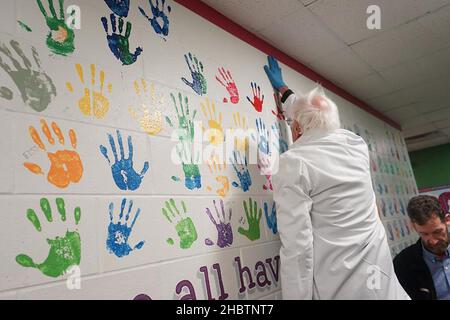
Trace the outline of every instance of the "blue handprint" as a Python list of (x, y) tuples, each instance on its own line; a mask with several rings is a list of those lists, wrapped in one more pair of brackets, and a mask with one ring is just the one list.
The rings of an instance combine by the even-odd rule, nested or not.
[(235, 170), (240, 183), (240, 185), (236, 182), (232, 183), (233, 187), (237, 188), (241, 188), (244, 192), (248, 191), (250, 186), (252, 185), (251, 177), (248, 169), (248, 165), (246, 155), (242, 156), (240, 152), (238, 151), (233, 151), (233, 154), (234, 158), (229, 158), (232, 163)]
[(130, 0), (104, 0), (105, 2), (112, 11), (117, 15), (123, 17), (127, 17), (128, 15), (130, 4)]
[[(257, 140), (258, 145), (258, 149), (263, 153), (267, 155), (271, 154), (270, 150), (269, 141), (269, 132), (266, 128), (265, 124), (261, 118), (257, 118), (256, 121), (256, 126), (258, 133), (258, 142)], [(253, 134), (251, 139), (256, 140), (255, 136)]]
[(124, 198), (121, 204), (121, 209), (118, 222), (116, 223), (113, 222), (113, 218), (114, 204), (111, 202), (109, 206), (109, 210), (110, 222), (108, 228), (108, 234), (106, 242), (107, 249), (118, 257), (123, 257), (127, 255), (132, 251), (136, 249), (140, 249), (144, 246), (144, 241), (141, 241), (132, 248), (128, 243), (129, 237), (133, 229), (135, 223), (142, 209), (138, 208), (136, 212), (133, 220), (130, 227), (127, 225), (133, 205), (133, 201), (130, 199), (129, 204), (128, 211), (125, 217), (125, 223), (123, 223), (123, 215), (126, 203), (126, 199)]
[(269, 216), (268, 209), (268, 205), (265, 201), (264, 206), (264, 211), (268, 227), (269, 227), (273, 234), (277, 234), (277, 227), (276, 208), (276, 204), (274, 201), (272, 208), (271, 213)]
[(192, 79), (192, 83), (183, 77), (182, 80), (185, 84), (192, 88), (198, 95), (202, 95), (207, 93), (207, 86), (206, 79), (203, 73), (204, 71), (202, 62), (200, 61), (194, 56), (189, 52), (188, 55), (184, 55), (187, 64), (191, 73)]
[(117, 136), (120, 152), (120, 160), (118, 157), (115, 142), (112, 135), (108, 133), (108, 138), (110, 143), (112, 152), (114, 156), (114, 164), (111, 165), (111, 162), (109, 157), (107, 148), (100, 144), (100, 151), (107, 160), (111, 167), (113, 177), (116, 184), (121, 190), (136, 190), (140, 185), (145, 174), (149, 167), (149, 163), (146, 161), (140, 175), (133, 169), (133, 145), (131, 136), (127, 137), (129, 154), (128, 158), (125, 158), (121, 133), (117, 129)]
[(168, 36), (169, 32), (169, 22), (168, 15), (171, 11), (171, 7), (167, 5), (167, 15), (164, 11), (165, 7), (165, 0), (161, 0), (161, 7), (159, 4), (159, 0), (156, 0), (156, 5), (153, 4), (153, 0), (149, 0), (149, 5), (150, 3), (151, 10), (153, 17), (149, 17), (142, 7), (139, 6), (139, 9), (142, 15), (146, 17), (154, 30), (158, 35), (162, 35), (164, 40), (166, 40), (164, 37)]
[(284, 134), (285, 130), (281, 128), (278, 122), (277, 122), (272, 125), (272, 131), (275, 137), (273, 144), (274, 146), (279, 152), (281, 154), (287, 151), (288, 149), (289, 148)]
[(107, 35), (107, 39), (109, 47), (114, 56), (121, 61), (123, 65), (130, 65), (136, 62), (137, 58), (143, 50), (141, 47), (136, 48), (134, 54), (131, 53), (129, 47), (129, 38), (131, 34), (132, 24), (128, 21), (126, 25), (125, 35), (123, 35), (123, 28), (124, 20), (119, 16), (119, 33), (117, 33), (116, 18), (115, 14), (111, 14), (110, 17), (112, 32), (111, 36), (109, 33), (108, 21), (107, 21), (106, 17), (102, 17), (101, 20), (105, 31)]
[(377, 191), (381, 196), (383, 193), (383, 188), (381, 184), (379, 183), (377, 183)]

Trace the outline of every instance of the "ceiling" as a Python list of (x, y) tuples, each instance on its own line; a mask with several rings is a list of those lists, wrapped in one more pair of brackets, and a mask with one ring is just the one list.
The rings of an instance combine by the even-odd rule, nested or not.
[[(201, 0), (230, 19), (315, 71), (400, 124), (410, 151), (417, 150), (450, 142), (450, 0)], [(378, 5), (381, 10), (381, 30), (369, 30), (366, 26), (366, 21), (369, 15), (366, 11), (369, 5)]]

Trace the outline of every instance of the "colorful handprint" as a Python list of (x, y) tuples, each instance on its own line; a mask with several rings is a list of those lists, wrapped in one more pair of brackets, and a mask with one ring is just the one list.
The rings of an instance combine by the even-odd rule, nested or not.
[(234, 126), (232, 130), (232, 132), (234, 139), (234, 146), (238, 152), (246, 153), (249, 148), (249, 137), (248, 132), (247, 119), (245, 116), (241, 116), (239, 112), (235, 112), (237, 113), (233, 113), (233, 118)]
[(122, 190), (129, 190), (133, 191), (139, 188), (144, 176), (149, 168), (149, 163), (145, 160), (143, 168), (139, 174), (134, 170), (133, 157), (134, 153), (133, 149), (133, 145), (131, 136), (128, 136), (127, 140), (128, 144), (128, 150), (129, 154), (127, 159), (125, 155), (121, 132), (116, 129), (117, 136), (117, 140), (120, 152), (120, 158), (118, 158), (116, 144), (112, 135), (108, 134), (109, 141), (114, 158), (114, 163), (112, 163), (108, 155), (108, 149), (104, 146), (100, 144), (100, 150), (102, 154), (106, 159), (111, 168), (113, 178), (117, 187)]
[(124, 198), (121, 203), (121, 208), (118, 220), (115, 224), (113, 217), (114, 208), (114, 204), (111, 202), (109, 205), (109, 212), (110, 222), (108, 226), (108, 233), (106, 242), (106, 246), (109, 252), (115, 255), (120, 258), (129, 255), (130, 252), (134, 250), (138, 250), (142, 248), (144, 244), (144, 241), (141, 241), (133, 247), (130, 246), (128, 242), (136, 221), (140, 214), (141, 210), (140, 208), (137, 209), (133, 220), (130, 226), (128, 226), (128, 223), (133, 205), (133, 201), (130, 199), (128, 210), (125, 217), (125, 222), (123, 219), (124, 210), (126, 205), (126, 199)]
[(232, 182), (233, 187), (238, 188), (245, 192), (247, 192), (252, 184), (250, 173), (248, 169), (248, 164), (246, 156), (240, 152), (235, 150), (233, 153), (233, 157), (230, 158), (230, 162), (231, 162), (238, 178), (239, 182)]
[(46, 42), (48, 47), (53, 53), (65, 56), (72, 53), (75, 49), (74, 42), (75, 35), (72, 26), (68, 26), (66, 22), (64, 11), (64, 0), (59, 0), (59, 18), (57, 15), (54, 7), (53, 0), (48, 0), (49, 6), (50, 11), (52, 16), (48, 16), (48, 15), (43, 5), (41, 0), (36, 0), (40, 10), (45, 17), (46, 23), (50, 30)]
[[(177, 207), (174, 199), (169, 199), (171, 200), (165, 202), (165, 206), (162, 210), (162, 213), (171, 224), (175, 223), (175, 229), (179, 238), (179, 245), (181, 249), (187, 249), (191, 247), (198, 237), (195, 225), (190, 217), (187, 217), (187, 208), (185, 202), (181, 201), (183, 212), (180, 212)], [(173, 245), (174, 243), (173, 239), (169, 238), (167, 241), (168, 244)]]
[(217, 229), (217, 244), (220, 248), (224, 248), (232, 245), (233, 241), (233, 233), (231, 223), (232, 210), (229, 207), (228, 217), (226, 217), (224, 205), (223, 200), (220, 200), (221, 214), (219, 214), (219, 210), (217, 209), (217, 205), (215, 200), (213, 200), (217, 221), (213, 216), (210, 209), (206, 207), (206, 212), (211, 221)]
[[(188, 97), (183, 97), (181, 93), (178, 94), (178, 104), (173, 94), (171, 92), (171, 98), (176, 112), (177, 122), (178, 124), (177, 133), (180, 143), (176, 148), (178, 154), (181, 160), (185, 177), (185, 186), (190, 190), (201, 188), (201, 177), (198, 165), (197, 164), (199, 160), (199, 154), (194, 145), (194, 122), (196, 114), (196, 109), (192, 113), (189, 107)], [(166, 116), (166, 122), (174, 129), (174, 124), (170, 118)]]
[(207, 132), (208, 139), (211, 144), (218, 146), (222, 144), (224, 140), (224, 136), (222, 124), (222, 114), (220, 111), (217, 116), (215, 102), (206, 98), (205, 101), (201, 102), (201, 106), (202, 112), (204, 116), (207, 120), (208, 125)]
[(203, 95), (207, 93), (207, 85), (206, 78), (204, 75), (204, 68), (202, 62), (198, 60), (196, 56), (192, 55), (189, 51), (188, 55), (184, 55), (186, 62), (191, 73), (192, 81), (191, 83), (185, 78), (183, 76), (182, 80), (185, 84), (192, 88), (197, 95)]
[(238, 232), (249, 239), (250, 241), (254, 241), (260, 239), (260, 223), (262, 215), (262, 211), (260, 207), (258, 212), (257, 203), (250, 198), (248, 204), (244, 200), (243, 203), (248, 225), (248, 229), (245, 229), (239, 226)]
[(252, 82), (251, 84), (253, 97), (251, 100), (247, 95), (247, 99), (252, 105), (257, 112), (262, 112), (264, 99), (264, 94), (261, 95), (261, 90), (260, 88), (256, 83)]
[[(47, 239), (46, 241), (50, 247), (48, 255), (44, 262), (40, 263), (35, 263), (32, 258), (24, 254), (20, 254), (16, 256), (16, 262), (24, 267), (29, 267), (37, 269), (47, 276), (56, 278), (66, 273), (70, 267), (79, 265), (81, 260), (81, 239), (78, 231), (72, 231), (66, 230), (65, 235), (58, 236), (53, 239)], [(47, 198), (40, 199), (40, 207), (48, 223), (53, 222), (53, 216), (50, 204)], [(42, 231), (41, 221), (33, 209), (27, 209), (27, 218), (38, 232)], [(66, 212), (64, 200), (61, 198), (56, 198), (56, 205), (62, 222), (66, 222)], [(81, 209), (77, 206), (74, 210), (74, 220), (76, 226), (81, 218)]]
[(278, 230), (277, 229), (277, 225), (276, 208), (276, 204), (274, 201), (273, 203), (270, 215), (269, 212), (269, 207), (267, 202), (264, 202), (264, 211), (268, 228), (272, 231), (273, 234), (277, 234)]
[(225, 87), (229, 95), (229, 98), (225, 98), (224, 97), (223, 102), (228, 103), (226, 102), (231, 101), (231, 103), (236, 104), (239, 102), (239, 92), (235, 82), (229, 70), (225, 70), (223, 67), (218, 69), (220, 77), (216, 75), (216, 80), (224, 87)]
[[(108, 112), (110, 107), (109, 99), (104, 95), (105, 75), (104, 71), (100, 69), (98, 82), (96, 80), (96, 66), (93, 64), (90, 65), (91, 82), (90, 80), (91, 88), (88, 87), (85, 81), (84, 72), (83, 68), (80, 64), (76, 64), (75, 67), (76, 71), (82, 86), (84, 86), (84, 95), (78, 100), (78, 106), (83, 115), (88, 116), (93, 115), (95, 118), (100, 119), (104, 118)], [(72, 82), (67, 82), (66, 86), (70, 93), (74, 93)], [(112, 92), (112, 84), (108, 82), (107, 87), (108, 94)], [(95, 89), (93, 88), (98, 83), (98, 87)]]
[(121, 17), (127, 17), (128, 15), (129, 10), (130, 6), (130, 0), (104, 0), (108, 7), (117, 15)]
[(161, 6), (159, 0), (156, 0), (155, 5), (153, 0), (148, 0), (150, 5), (151, 11), (152, 16), (151, 17), (147, 14), (143, 8), (139, 6), (139, 10), (144, 17), (146, 17), (156, 34), (160, 35), (165, 41), (169, 33), (169, 29), (170, 23), (168, 16), (171, 12), (171, 6), (165, 6), (165, 0), (161, 0)]
[[(221, 164), (217, 155), (213, 155), (208, 159), (207, 164), (211, 174), (215, 176), (215, 180), (218, 184), (221, 187), (215, 190), (216, 194), (221, 197), (225, 197), (228, 193), (230, 188), (229, 180), (226, 174), (227, 167), (225, 163)], [(210, 191), (213, 189), (209, 186), (206, 188)]]
[[(82, 177), (83, 171), (83, 165), (79, 155), (76, 151), (77, 145), (77, 140), (76, 135), (73, 129), (69, 129), (69, 136), (71, 144), (73, 150), (59, 150), (53, 153), (48, 151), (36, 129), (32, 126), (29, 126), (29, 132), (30, 136), (35, 143), (42, 151), (47, 152), (47, 155), (50, 162), (50, 168), (47, 174), (47, 180), (52, 184), (59, 188), (65, 188), (71, 183), (78, 183)], [(46, 137), (48, 142), (51, 146), (55, 146), (55, 141), (46, 121), (43, 118), (40, 122), (42, 131)], [(52, 122), (51, 127), (61, 146), (65, 146), (65, 140), (60, 128), (55, 122)], [(35, 174), (44, 174), (41, 167), (35, 163), (25, 162), (24, 165), (28, 170)]]
[(123, 65), (130, 65), (136, 62), (138, 57), (142, 53), (143, 49), (141, 47), (137, 47), (134, 53), (130, 53), (129, 42), (129, 38), (131, 34), (132, 24), (127, 20), (126, 25), (125, 35), (123, 35), (123, 27), (124, 21), (122, 17), (119, 17), (118, 33), (117, 34), (116, 16), (111, 13), (110, 18), (112, 32), (113, 33), (109, 34), (109, 29), (108, 22), (106, 17), (102, 17), (101, 20), (105, 31), (107, 35), (107, 39), (109, 47), (111, 51), (117, 59), (121, 61)]
[[(53, 81), (41, 67), (41, 63), (36, 49), (32, 46), (32, 55), (37, 68), (33, 68), (32, 64), (26, 56), (17, 41), (11, 39), (10, 44), (12, 48), (23, 62), (23, 66), (13, 55), (9, 48), (4, 43), (0, 43), (0, 53), (2, 54), (12, 62), (13, 67), (5, 62), (0, 54), (0, 66), (10, 77), (19, 91), (23, 102), (35, 111), (40, 112), (44, 111), (49, 105), (56, 94), (56, 88)], [(0, 87), (0, 97), (10, 100), (14, 97), (11, 89), (4, 87)]]
[(163, 108), (164, 102), (164, 98), (156, 93), (155, 88), (153, 83), (150, 84), (150, 89), (148, 89), (148, 85), (145, 79), (141, 79), (140, 81), (134, 81), (134, 89), (138, 98), (142, 102), (139, 114), (133, 107), (129, 106), (129, 112), (134, 119), (137, 120), (140, 126), (141, 130), (145, 132), (150, 135), (155, 135), (162, 131), (163, 127), (162, 122), (162, 118), (163, 118), (161, 109)]

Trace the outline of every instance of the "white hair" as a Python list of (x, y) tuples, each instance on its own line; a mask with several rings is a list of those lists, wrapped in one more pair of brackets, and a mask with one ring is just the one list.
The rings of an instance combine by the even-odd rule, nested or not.
[(340, 128), (340, 121), (338, 108), (332, 100), (325, 95), (323, 88), (319, 85), (308, 93), (298, 98), (293, 106), (293, 112), (294, 120), (298, 121), (303, 132), (313, 129), (334, 130)]

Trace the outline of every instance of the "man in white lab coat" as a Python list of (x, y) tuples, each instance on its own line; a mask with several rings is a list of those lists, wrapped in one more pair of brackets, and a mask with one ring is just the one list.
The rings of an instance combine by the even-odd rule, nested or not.
[(395, 274), (384, 228), (378, 214), (371, 180), (368, 148), (363, 139), (351, 132), (340, 128), (338, 109), (331, 99), (325, 96), (324, 91), (319, 87), (302, 97), (296, 97), (283, 81), (280, 67), (274, 57), (269, 57), (269, 63), (264, 68), (272, 85), (282, 96), (283, 107), (285, 116), (292, 121), (291, 128), (294, 142), (285, 153), (280, 156), (278, 172), (273, 176), (274, 198), (277, 205), (277, 220), (281, 243), (280, 253), (282, 294), (284, 299), (410, 299), (399, 283)]

